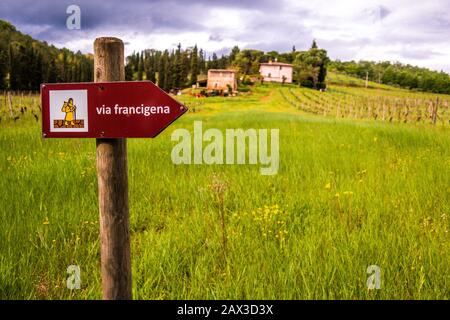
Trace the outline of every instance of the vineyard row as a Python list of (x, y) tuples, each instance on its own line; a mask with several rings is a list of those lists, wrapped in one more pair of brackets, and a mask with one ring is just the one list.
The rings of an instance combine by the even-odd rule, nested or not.
[(369, 95), (360, 95), (344, 92), (337, 91), (329, 92), (323, 92), (304, 89), (282, 88), (280, 92), (283, 98), (292, 106), (304, 112), (326, 116), (333, 116), (337, 118), (370, 119), (393, 122), (423, 122), (450, 124), (450, 105), (449, 101), (438, 97), (430, 98), (418, 98)]

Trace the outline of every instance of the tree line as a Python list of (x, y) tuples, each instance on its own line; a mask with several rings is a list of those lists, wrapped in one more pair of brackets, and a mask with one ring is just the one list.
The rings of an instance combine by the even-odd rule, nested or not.
[(450, 77), (447, 73), (434, 71), (424, 68), (402, 64), (398, 62), (392, 63), (388, 61), (382, 62), (362, 61), (356, 62), (354, 61), (344, 62), (337, 60), (330, 63), (330, 70), (364, 79), (368, 78), (369, 80), (383, 84), (391, 85), (414, 90), (438, 93), (450, 94)]
[(71, 82), (88, 82), (93, 81), (93, 56), (83, 54), (79, 51), (75, 53), (65, 48), (59, 49), (44, 42), (38, 41), (27, 35), (22, 34), (11, 24), (0, 19), (0, 89), (17, 90), (39, 90), (40, 83)]
[(321, 88), (325, 87), (326, 70), (329, 59), (325, 50), (318, 48), (314, 40), (310, 50), (297, 52), (294, 46), (291, 52), (281, 53), (275, 51), (265, 52), (253, 49), (244, 49), (234, 46), (228, 55), (223, 55), (219, 58), (215, 53), (207, 57), (206, 52), (196, 46), (183, 49), (180, 44), (173, 51), (166, 50), (162, 51), (151, 49), (135, 52), (127, 57), (126, 68), (126, 80), (149, 80), (157, 83), (165, 91), (186, 87), (196, 84), (200, 76), (205, 77), (209, 69), (235, 69), (238, 73), (238, 81), (244, 84), (251, 82), (250, 76), (258, 76), (260, 63), (265, 63), (272, 61), (294, 64), (294, 78), (300, 85), (315, 88)]
[[(162, 50), (149, 49), (134, 53), (126, 58), (126, 80), (150, 80), (156, 83), (166, 91), (187, 87), (196, 84), (199, 79), (204, 80), (209, 69), (224, 69), (231, 68), (237, 70), (239, 84), (248, 84), (259, 75), (259, 65), (270, 60), (293, 64), (294, 69), (293, 80), (300, 85), (317, 89), (324, 88), (328, 69), (364, 79), (368, 76), (369, 80), (415, 90), (450, 94), (450, 78), (448, 74), (403, 64), (387, 62), (355, 61), (346, 62), (330, 61), (325, 50), (319, 48), (314, 40), (309, 50), (297, 51), (294, 45), (291, 51), (282, 53), (275, 51), (265, 52), (253, 49), (241, 49), (235, 45), (228, 54), (219, 56), (215, 53), (209, 55), (203, 50), (195, 46), (182, 49), (181, 44), (171, 50)], [(17, 90), (38, 90), (40, 83), (69, 82), (93, 82), (93, 56), (89, 54), (76, 53), (65, 48), (60, 49), (21, 33), (10, 23), (0, 20), (0, 89)]]

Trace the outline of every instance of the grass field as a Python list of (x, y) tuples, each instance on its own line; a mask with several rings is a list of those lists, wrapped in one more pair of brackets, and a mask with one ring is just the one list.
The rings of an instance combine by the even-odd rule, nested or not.
[[(128, 139), (128, 149), (133, 281), (133, 296), (139, 299), (450, 299), (450, 223), (450, 126), (443, 124), (432, 125), (426, 122), (393, 122), (310, 114), (289, 104), (281, 94), (289, 88), (267, 84), (256, 86), (251, 94), (237, 97), (196, 99), (185, 95), (178, 97), (192, 109), (155, 139)], [(100, 299), (101, 295), (95, 141), (88, 139), (42, 139), (40, 123), (28, 112), (17, 120), (3, 120), (0, 124), (0, 299)], [(175, 143), (169, 138), (175, 128), (186, 128), (192, 132), (194, 120), (203, 120), (203, 128), (280, 128), (280, 169), (276, 176), (259, 175), (259, 165), (172, 165), (170, 154)], [(81, 266), (82, 290), (66, 289), (67, 267), (72, 264)], [(381, 267), (381, 290), (368, 290), (366, 270), (371, 264)], [(221, 208), (225, 213), (225, 230), (221, 226)], [(8, 111), (5, 107), (0, 113), (3, 119), (7, 119)], [(224, 248), (222, 237), (225, 231), (227, 241)]]

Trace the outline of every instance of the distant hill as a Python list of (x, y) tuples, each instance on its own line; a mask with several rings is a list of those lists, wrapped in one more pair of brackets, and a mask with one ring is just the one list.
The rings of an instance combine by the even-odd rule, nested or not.
[(85, 55), (80, 52), (75, 53), (65, 48), (59, 49), (54, 46), (41, 41), (36, 40), (31, 37), (20, 32), (10, 23), (0, 19), (0, 89), (23, 90), (38, 90), (40, 83), (47, 82), (72, 82), (93, 81), (93, 60), (92, 55)]
[[(365, 79), (362, 79), (355, 76), (351, 76), (333, 71), (329, 71), (327, 75), (327, 85), (335, 85), (351, 87), (365, 87), (366, 83)], [(368, 81), (367, 86), (368, 88), (375, 89), (393, 90), (397, 88), (391, 86), (383, 84), (378, 83), (373, 81)]]
[[(373, 84), (378, 83), (412, 90), (439, 93), (450, 94), (450, 77), (447, 73), (434, 71), (424, 68), (399, 63), (364, 61), (350, 61), (342, 62), (337, 60), (330, 62), (328, 67), (330, 71), (340, 75), (341, 80), (345, 80), (345, 76), (350, 76), (358, 78), (365, 83), (366, 76)], [(352, 84), (356, 84), (354, 80)]]

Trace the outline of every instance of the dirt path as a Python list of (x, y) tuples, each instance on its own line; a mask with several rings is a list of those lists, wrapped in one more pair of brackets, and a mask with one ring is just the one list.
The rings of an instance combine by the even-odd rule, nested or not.
[(269, 94), (265, 96), (263, 96), (260, 100), (261, 102), (266, 103), (271, 101), (273, 97), (274, 91), (276, 90), (271, 90)]

